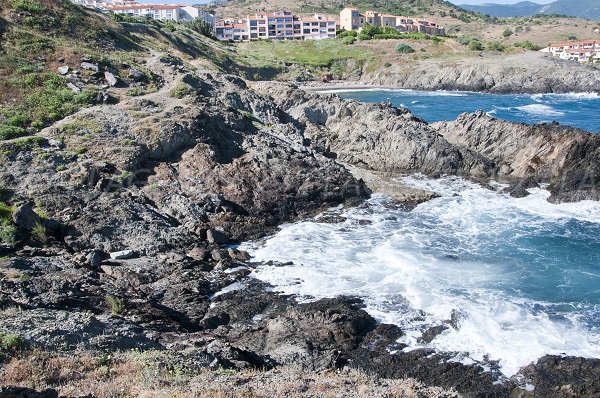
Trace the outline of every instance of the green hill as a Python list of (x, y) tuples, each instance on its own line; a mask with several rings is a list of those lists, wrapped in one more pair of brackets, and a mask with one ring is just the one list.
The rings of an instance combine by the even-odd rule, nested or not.
[[(118, 101), (119, 93), (111, 93), (106, 90), (105, 71), (110, 73), (127, 87), (121, 91), (133, 94), (155, 89), (161, 83), (146, 71), (141, 59), (151, 51), (168, 51), (189, 59), (201, 58), (209, 65), (216, 68), (224, 58), (221, 44), (205, 37), (184, 25), (129, 18), (111, 18), (103, 14), (75, 5), (67, 0), (0, 0), (0, 139), (10, 139), (31, 134), (83, 107), (107, 100)], [(135, 82), (127, 77), (132, 70), (138, 71), (144, 76), (143, 81)], [(95, 65), (92, 69), (79, 68), (83, 61)], [(67, 72), (60, 74), (57, 68), (70, 66)]]

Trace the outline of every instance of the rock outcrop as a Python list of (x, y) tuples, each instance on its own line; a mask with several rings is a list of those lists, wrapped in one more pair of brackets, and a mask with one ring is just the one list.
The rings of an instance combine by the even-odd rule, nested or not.
[(549, 200), (556, 202), (600, 199), (600, 136), (574, 128), (552, 124), (530, 125), (503, 121), (495, 119), (481, 112), (470, 114), (462, 114), (456, 121), (437, 123), (433, 126), (444, 138), (453, 144), (473, 150), (495, 163), (498, 168), (498, 177), (513, 179), (528, 189), (530, 182), (549, 183), (552, 195)]
[[(356, 204), (369, 195), (362, 180), (355, 178), (341, 162), (387, 173), (453, 174), (483, 180), (500, 175), (551, 182), (576, 174), (581, 164), (597, 167), (597, 139), (573, 130), (553, 136), (544, 126), (532, 128), (492, 120), (481, 114), (463, 116), (454, 124), (432, 126), (389, 104), (365, 104), (303, 91), (291, 85), (259, 83), (251, 87), (235, 76), (182, 71), (178, 59), (153, 56), (146, 61), (149, 68), (164, 78), (165, 86), (155, 93), (85, 109), (41, 132), (40, 136), (0, 143), (5, 162), (0, 170), (0, 185), (10, 188), (3, 193), (15, 208), (16, 244), (1, 247), (10, 257), (0, 259), (0, 331), (24, 336), (27, 346), (66, 353), (84, 349), (98, 354), (131, 349), (163, 349), (199, 368), (268, 368), (292, 364), (312, 370), (349, 366), (387, 377), (409, 377), (444, 387), (455, 387), (466, 397), (508, 396), (517, 386), (511, 379), (497, 383), (498, 372), (486, 373), (482, 367), (449, 362), (451, 355), (422, 350), (405, 353), (397, 340), (404, 332), (393, 325), (378, 325), (355, 298), (342, 297), (300, 304), (251, 278), (254, 265), (247, 254), (224, 244), (265, 235), (282, 222), (293, 221), (337, 204)], [(586, 365), (587, 379), (572, 391), (595, 388), (596, 369)], [(405, 194), (408, 206), (430, 197), (416, 191)], [(560, 362), (532, 370), (528, 377), (537, 380), (546, 368), (556, 370)], [(530, 153), (522, 149), (523, 136), (533, 143)], [(543, 381), (544, 389), (554, 389), (557, 383)], [(535, 156), (541, 158), (530, 168), (525, 166)], [(579, 188), (572, 200), (588, 194)], [(560, 383), (577, 377), (571, 372)], [(469, 132), (474, 132), (482, 141), (475, 141)]]
[(383, 68), (371, 73), (365, 73), (361, 76), (360, 83), (381, 86), (421, 90), (443, 90), (482, 91), (496, 93), (547, 93), (600, 92), (600, 71), (592, 67), (558, 59), (541, 53), (529, 52), (527, 53), (508, 56), (487, 56), (479, 58), (470, 58), (454, 61), (438, 61), (428, 60), (420, 62), (399, 63), (389, 68)]

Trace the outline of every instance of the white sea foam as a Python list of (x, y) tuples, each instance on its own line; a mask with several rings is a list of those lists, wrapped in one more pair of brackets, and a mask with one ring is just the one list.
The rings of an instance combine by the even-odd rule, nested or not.
[[(564, 354), (600, 358), (600, 333), (586, 326), (586, 319), (597, 319), (597, 314), (582, 304), (551, 303), (521, 295), (516, 289), (530, 289), (528, 280), (536, 277), (527, 267), (527, 261), (538, 261), (538, 251), (523, 259), (525, 265), (502, 259), (516, 250), (522, 250), (525, 257), (530, 247), (506, 246), (506, 241), (516, 242), (540, 229), (542, 237), (547, 226), (575, 219), (600, 224), (600, 208), (596, 202), (553, 205), (546, 201), (548, 192), (536, 188), (528, 198), (518, 199), (486, 189), (458, 178), (428, 179), (420, 175), (402, 179), (407, 185), (437, 191), (442, 197), (423, 204), (408, 213), (389, 208), (384, 197), (374, 196), (368, 209), (339, 210), (348, 220), (341, 224), (321, 224), (309, 221), (283, 226), (279, 233), (263, 242), (244, 245), (258, 261), (271, 260), (294, 263), (283, 267), (261, 266), (253, 275), (274, 285), (278, 291), (298, 295), (308, 300), (345, 294), (364, 297), (368, 311), (380, 321), (398, 324), (407, 333), (403, 340), (414, 348), (420, 346), (418, 339), (427, 328), (448, 321), (454, 312), (460, 314), (458, 328), (450, 328), (433, 340), (430, 346), (443, 351), (458, 352), (463, 361), (498, 360), (503, 372), (509, 376), (545, 354)], [(574, 311), (562, 313), (555, 308), (568, 305)], [(574, 282), (565, 277), (561, 285), (568, 286)], [(368, 226), (358, 221), (369, 220)]]
[(597, 93), (590, 92), (588, 93), (575, 93), (553, 94), (536, 94), (531, 96), (531, 98), (537, 101), (546, 99), (571, 100), (578, 100), (599, 99), (600, 95)]
[(540, 104), (533, 104), (529, 105), (526, 105), (515, 108), (533, 115), (540, 116), (549, 116), (558, 117), (566, 115), (564, 112), (558, 111), (548, 105)]

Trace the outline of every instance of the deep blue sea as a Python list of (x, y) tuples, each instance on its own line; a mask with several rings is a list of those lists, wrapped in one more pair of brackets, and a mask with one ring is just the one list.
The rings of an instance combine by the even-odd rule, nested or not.
[(581, 128), (587, 131), (600, 132), (600, 96), (594, 93), (586, 94), (562, 94), (506, 95), (487, 94), (464, 92), (396, 90), (383, 90), (379, 89), (357, 90), (348, 89), (331, 91), (344, 98), (353, 99), (368, 102), (390, 101), (394, 106), (409, 108), (413, 114), (429, 122), (453, 120), (461, 113), (482, 110), (497, 118), (512, 121), (530, 123), (537, 123), (557, 121), (562, 124)]
[[(507, 377), (546, 354), (583, 356), (600, 358), (600, 202), (587, 201), (556, 205), (548, 202), (549, 192), (541, 188), (531, 189), (527, 198), (513, 198), (502, 192), (503, 184), (493, 183), (494, 191), (456, 177), (436, 179), (415, 175), (397, 177), (406, 185), (438, 192), (440, 197), (420, 205), (410, 212), (394, 207), (386, 197), (375, 194), (364, 207), (330, 209), (347, 219), (339, 224), (320, 223), (318, 218), (285, 225), (272, 237), (242, 245), (259, 261), (277, 261), (286, 265), (264, 265), (257, 268), (253, 276), (272, 284), (276, 290), (308, 300), (345, 294), (363, 297), (370, 313), (382, 322), (399, 324), (406, 333), (402, 340), (412, 349), (426, 346), (455, 354), (454, 360), (488, 366), (494, 360)], [(600, 100), (593, 96), (507, 96), (448, 93), (355, 92), (342, 95), (373, 101), (390, 100), (397, 105), (404, 105), (428, 121), (452, 119), (461, 112), (482, 109), (507, 119), (527, 122), (558, 121), (598, 131)], [(427, 344), (422, 344), (418, 338), (430, 327), (445, 324), (453, 317), (460, 321)]]

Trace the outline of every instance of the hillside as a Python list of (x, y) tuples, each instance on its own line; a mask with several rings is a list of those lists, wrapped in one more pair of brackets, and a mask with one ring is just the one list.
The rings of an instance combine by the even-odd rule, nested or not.
[(268, 0), (257, 2), (253, 0), (230, 0), (222, 2), (216, 6), (208, 6), (219, 16), (243, 17), (261, 10), (274, 11), (282, 9), (290, 10), (301, 14), (322, 13), (332, 16), (339, 16), (339, 12), (346, 6), (353, 6), (363, 10), (371, 9), (394, 14), (415, 16), (452, 15), (457, 19), (478, 18), (475, 14), (444, 0), (414, 0), (392, 1), (366, 0), (333, 1), (329, 2), (318, 0), (304, 0), (300, 1), (288, 0)]
[[(173, 54), (188, 60), (216, 69), (221, 67), (227, 51), (221, 44), (205, 37), (185, 26), (132, 19), (117, 22), (99, 13), (77, 6), (66, 0), (0, 0), (0, 139), (14, 138), (30, 134), (84, 107), (103, 102), (117, 101), (122, 98), (158, 89), (162, 84), (159, 78), (151, 73), (144, 64), (143, 59), (154, 50), (167, 49)], [(105, 71), (110, 74), (115, 81), (108, 86)], [(59, 67), (65, 68), (64, 73), (59, 73)]]
[(501, 4), (489, 3), (478, 5), (461, 5), (462, 8), (472, 11), (497, 17), (530, 16), (538, 14), (555, 15), (562, 15), (595, 20), (600, 19), (600, 3), (595, 0), (582, 0), (578, 1), (566, 0), (558, 0), (549, 4), (543, 5), (534, 2), (526, 1), (513, 4)]

